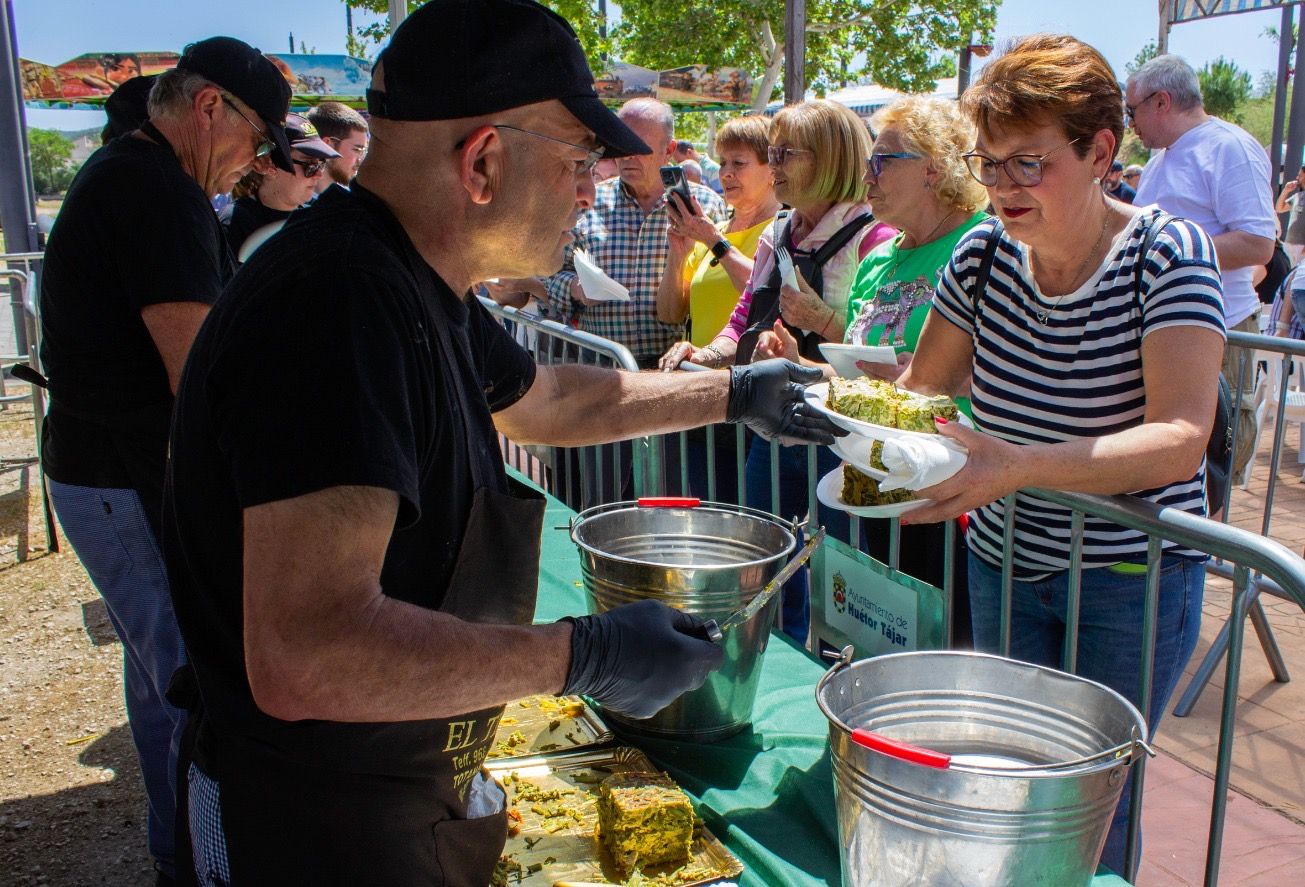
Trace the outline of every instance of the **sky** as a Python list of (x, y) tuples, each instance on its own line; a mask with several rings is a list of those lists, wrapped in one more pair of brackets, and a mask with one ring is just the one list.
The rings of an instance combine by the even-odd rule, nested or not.
[[(197, 38), (219, 34), (238, 37), (266, 51), (287, 51), (290, 36), (321, 53), (343, 53), (345, 37), (345, 6), (339, 0), (49, 0), (12, 0), (20, 56), (55, 65), (86, 52), (176, 50)], [(1004, 0), (999, 7), (995, 39), (998, 44), (1014, 36), (1041, 31), (1068, 32), (1099, 48), (1122, 78), (1125, 64), (1158, 32), (1155, 0)], [(1170, 49), (1198, 67), (1222, 55), (1252, 73), (1257, 82), (1262, 71), (1276, 69), (1276, 44), (1262, 34), (1266, 28), (1280, 25), (1280, 11), (1272, 10), (1227, 16), (1175, 26), (1170, 33)], [(28, 126), (76, 130), (102, 125), (101, 113), (28, 109)], [(372, 21), (375, 17), (355, 12), (355, 28)]]

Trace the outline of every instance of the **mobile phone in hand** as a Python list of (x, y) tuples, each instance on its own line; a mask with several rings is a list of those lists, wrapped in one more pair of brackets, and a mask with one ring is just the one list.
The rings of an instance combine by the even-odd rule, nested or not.
[(683, 169), (677, 166), (664, 166), (659, 169), (662, 183), (667, 192), (667, 201), (671, 201), (671, 194), (679, 194), (679, 204), (673, 204), (676, 209), (691, 215), (696, 214), (690, 193), (689, 184), (684, 175)]

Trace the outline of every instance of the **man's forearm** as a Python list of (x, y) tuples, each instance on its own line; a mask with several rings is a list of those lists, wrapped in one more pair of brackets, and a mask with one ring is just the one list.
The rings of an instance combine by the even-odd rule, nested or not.
[(1274, 239), (1250, 234), (1242, 231), (1229, 231), (1212, 238), (1215, 247), (1220, 270), (1225, 271), (1246, 267), (1253, 267), (1265, 265), (1272, 259), (1274, 247)]
[(580, 446), (623, 440), (647, 434), (673, 432), (724, 421), (730, 389), (730, 374), (714, 372), (680, 373), (634, 373), (575, 365), (540, 367), (535, 385), (528, 397), (539, 397), (538, 407), (522, 417), (495, 416), (501, 430), (518, 443), (540, 443), (561, 446)]
[(284, 655), (260, 669), (259, 651), (269, 649), (269, 644), (246, 642), (247, 666), (255, 700), (266, 713), (284, 720), (318, 719), (346, 722), (384, 722), (450, 717), (537, 693), (557, 693), (563, 688), (570, 660), (570, 624), (565, 622), (538, 626), (507, 626), (474, 624), (382, 595), (379, 588), (365, 610), (336, 612), (328, 618), (337, 630), (329, 630), (324, 618), (308, 621), (302, 637), (284, 636), (294, 631), (284, 624), (277, 648), (284, 654), (297, 647), (296, 655)]

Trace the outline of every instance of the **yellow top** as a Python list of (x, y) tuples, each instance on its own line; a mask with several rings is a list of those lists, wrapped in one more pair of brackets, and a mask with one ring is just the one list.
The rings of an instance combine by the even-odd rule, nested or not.
[[(690, 287), (690, 340), (695, 347), (701, 347), (710, 343), (727, 323), (741, 294), (720, 264), (711, 266), (712, 255), (707, 245), (698, 243), (687, 258), (684, 267), (684, 278)], [(754, 256), (762, 233), (773, 220), (773, 216), (751, 228), (722, 234), (735, 248), (750, 258)], [(718, 227), (723, 229), (729, 222), (721, 222)]]

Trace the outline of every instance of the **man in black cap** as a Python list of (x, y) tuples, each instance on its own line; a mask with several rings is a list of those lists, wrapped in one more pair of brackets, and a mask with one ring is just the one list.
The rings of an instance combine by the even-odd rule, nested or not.
[(1110, 197), (1125, 203), (1132, 204), (1134, 200), (1136, 193), (1133, 187), (1123, 181), (1124, 166), (1121, 161), (1115, 159), (1103, 183), (1103, 188)]
[(283, 171), (269, 161), (260, 162), (242, 178), (233, 191), (234, 202), (219, 213), (230, 248), (238, 263), (243, 263), (253, 251), (280, 229), (291, 212), (312, 200), (319, 183), (327, 179), (327, 164), (341, 155), (325, 141), (308, 118), (298, 114), (288, 114), (284, 125), (291, 148), (292, 173)]
[(507, 835), (503, 794), (480, 769), (506, 700), (537, 693), (583, 693), (631, 717), (649, 717), (721, 664), (721, 649), (701, 637), (699, 620), (649, 600), (592, 616), (533, 626), (543, 501), (505, 474), (495, 430), (521, 441), (577, 445), (730, 419), (782, 437), (832, 442), (829, 426), (801, 402), (801, 384), (819, 376), (780, 360), (703, 375), (629, 374), (585, 366), (537, 366), (468, 292), (485, 278), (546, 275), (559, 269), (579, 203), (593, 199), (592, 167), (599, 158), (649, 150), (599, 102), (579, 43), (565, 20), (530, 0), (432, 0), (404, 21), (377, 62), (368, 96), (373, 135), (370, 154), (351, 190), (328, 189), (244, 264), (200, 332), (179, 390), (166, 501), (166, 548), (176, 607), (205, 706), (189, 777), (194, 855), (201, 884), (486, 885)]
[(73, 182), (51, 234), (45, 257), (40, 297), (43, 365), (49, 379), (50, 407), (43, 429), (42, 457), (55, 510), (67, 536), (101, 595), (124, 648), (124, 679), (129, 720), (149, 800), (148, 839), (162, 881), (169, 881), (174, 867), (175, 755), (185, 716), (163, 698), (170, 679), (185, 658), (160, 553), (160, 508), (173, 394), (194, 335), (233, 269), (210, 198), (229, 189), (256, 160), (278, 148), (277, 162), (290, 169), (288, 144), (280, 124), (288, 108), (289, 89), (277, 69), (252, 46), (221, 36), (188, 46), (175, 69), (159, 75), (149, 97), (147, 120), (137, 130), (114, 139), (88, 159)]

